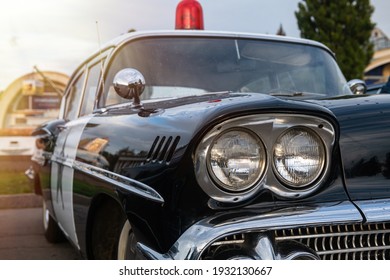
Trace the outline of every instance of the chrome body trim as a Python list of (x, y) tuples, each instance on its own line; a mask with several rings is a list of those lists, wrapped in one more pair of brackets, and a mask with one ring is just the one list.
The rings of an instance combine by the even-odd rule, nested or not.
[(51, 157), (52, 162), (53, 162), (58, 164), (69, 168), (73, 168), (74, 160), (72, 160), (68, 158), (61, 156), (55, 155)]
[(78, 161), (74, 161), (71, 167), (86, 174), (90, 175), (113, 185), (133, 194), (134, 194), (161, 204), (164, 203), (163, 197), (151, 187), (138, 181), (129, 178), (107, 170), (97, 167)]
[[(361, 222), (363, 219), (358, 210), (350, 201), (334, 204), (328, 204), (315, 207), (300, 207), (283, 209), (259, 215), (229, 218), (229, 216), (221, 214), (200, 221), (187, 229), (166, 254), (161, 254), (142, 244), (138, 243), (137, 247), (140, 252), (145, 258), (158, 260), (169, 259), (199, 259), (203, 251), (214, 242), (226, 236), (248, 232), (265, 232), (278, 229), (291, 228), (314, 225), (332, 225)], [(262, 256), (274, 254), (269, 249)], [(259, 242), (264, 242), (265, 239), (260, 238)]]
[[(332, 124), (322, 118), (310, 116), (294, 114), (255, 114), (247, 116), (231, 119), (217, 125), (206, 134), (198, 146), (193, 159), (196, 178), (200, 186), (209, 196), (218, 201), (232, 203), (236, 203), (250, 198), (260, 191), (266, 189), (278, 196), (291, 199), (296, 199), (308, 196), (317, 190), (325, 180), (323, 179), (328, 175), (332, 160), (331, 156), (335, 140), (335, 131)], [(266, 164), (264, 174), (258, 182), (247, 191), (239, 192), (227, 192), (213, 180), (211, 175), (208, 170), (207, 166), (208, 155), (210, 147), (214, 140), (222, 133), (227, 130), (245, 128), (259, 137), (264, 145), (266, 154)], [(288, 129), (295, 126), (300, 126), (309, 128), (313, 131), (320, 137), (324, 144), (325, 152), (324, 166), (322, 171), (318, 178), (312, 183), (306, 187), (297, 189), (292, 186), (288, 187), (279, 180), (272, 167), (273, 157), (273, 150), (276, 139)]]
[(364, 214), (366, 218), (367, 222), (382, 222), (389, 221), (390, 217), (390, 199), (377, 199), (379, 200), (361, 201), (355, 201), (355, 204), (361, 209)]

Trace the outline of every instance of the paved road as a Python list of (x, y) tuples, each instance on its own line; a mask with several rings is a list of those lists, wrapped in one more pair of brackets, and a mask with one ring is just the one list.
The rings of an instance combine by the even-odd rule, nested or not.
[(8, 209), (0, 210), (0, 259), (5, 260), (73, 260), (81, 258), (68, 242), (58, 243), (60, 244), (50, 244), (44, 237), (41, 218), (42, 212), (42, 208), (21, 208), (17, 209)]

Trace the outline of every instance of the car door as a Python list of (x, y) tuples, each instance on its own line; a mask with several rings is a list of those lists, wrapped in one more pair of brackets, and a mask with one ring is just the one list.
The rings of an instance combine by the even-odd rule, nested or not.
[(95, 98), (99, 83), (102, 68), (100, 62), (103, 60), (96, 58), (94, 63), (87, 64), (69, 87), (65, 102), (64, 118), (66, 122), (60, 129), (57, 139), (52, 158), (51, 175), (51, 193), (53, 209), (56, 219), (59, 225), (71, 241), (77, 246), (79, 244), (77, 236), (74, 215), (73, 191), (74, 185), (74, 167), (77, 151), (81, 136), (86, 126), (91, 118), (95, 102)]
[(68, 237), (74, 244), (78, 244), (73, 220), (73, 203), (72, 199), (73, 175), (72, 161), (75, 157), (75, 151), (78, 133), (77, 128), (82, 129), (82, 124), (78, 124), (77, 120), (86, 78), (86, 71), (85, 66), (71, 83), (65, 97), (65, 107), (63, 119), (67, 122), (60, 127), (60, 131), (57, 137), (52, 157), (51, 174), (51, 194), (53, 210), (54, 214), (59, 225)]

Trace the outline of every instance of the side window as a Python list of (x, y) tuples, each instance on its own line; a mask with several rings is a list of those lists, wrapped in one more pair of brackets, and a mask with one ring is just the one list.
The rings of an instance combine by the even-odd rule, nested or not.
[(67, 94), (66, 101), (66, 105), (64, 118), (67, 120), (72, 120), (76, 119), (78, 115), (78, 111), (80, 103), (80, 99), (83, 91), (83, 87), (85, 78), (85, 70), (79, 77), (75, 79), (71, 86), (69, 93)]
[(100, 76), (101, 68), (102, 67), (100, 62), (95, 64), (88, 69), (88, 76), (86, 84), (82, 103), (80, 112), (80, 116), (86, 115), (92, 113), (94, 107), (94, 103)]

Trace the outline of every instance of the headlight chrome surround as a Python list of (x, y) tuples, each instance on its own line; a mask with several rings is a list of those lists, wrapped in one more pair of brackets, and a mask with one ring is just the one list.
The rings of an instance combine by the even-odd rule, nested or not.
[(208, 151), (207, 158), (207, 165), (208, 171), (212, 178), (223, 191), (237, 193), (246, 191), (255, 186), (263, 175), (265, 170), (266, 160), (266, 153), (264, 144), (259, 137), (248, 129), (236, 128), (232, 128), (228, 130), (221, 132), (212, 142)]
[[(286, 199), (298, 199), (308, 196), (319, 189), (330, 172), (330, 166), (333, 149), (336, 139), (336, 134), (335, 129), (331, 122), (319, 117), (307, 115), (293, 114), (254, 114), (230, 119), (219, 124), (210, 129), (201, 139), (193, 155), (194, 168), (196, 180), (205, 193), (217, 202), (232, 203), (238, 203), (252, 198), (261, 191), (268, 191), (279, 197)], [(239, 191), (235, 191), (226, 187), (220, 179), (215, 175), (209, 163), (208, 164), (210, 150), (215, 144), (216, 139), (222, 139), (223, 134), (233, 130), (243, 131), (250, 134), (252, 137), (260, 139), (266, 153), (263, 173), (255, 180)], [(316, 175), (302, 184), (292, 184), (287, 180), (283, 181), (277, 174), (274, 167), (274, 152), (275, 144), (279, 137), (285, 135), (292, 129), (298, 128), (305, 131), (309, 131), (309, 135), (315, 135), (316, 143), (322, 143), (323, 147), (321, 154), (324, 154), (324, 159), (319, 165)]]

